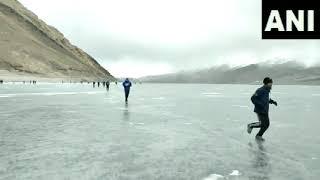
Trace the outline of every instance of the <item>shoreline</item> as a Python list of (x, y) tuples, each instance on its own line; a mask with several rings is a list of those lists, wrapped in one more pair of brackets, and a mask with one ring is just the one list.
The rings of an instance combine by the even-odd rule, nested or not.
[(0, 70), (0, 82), (1, 80), (5, 83), (6, 82), (19, 82), (23, 83), (24, 82), (28, 83), (31, 81), (43, 82), (48, 83), (61, 83), (62, 81), (66, 83), (71, 82), (81, 82), (106, 81), (114, 81), (117, 79), (113, 79), (109, 77), (104, 78), (102, 77), (90, 77), (84, 76), (72, 77), (68, 76), (54, 75), (55, 74), (45, 76), (39, 75), (34, 75), (26, 73), (20, 72), (15, 72), (15, 73), (8, 71), (4, 70)]

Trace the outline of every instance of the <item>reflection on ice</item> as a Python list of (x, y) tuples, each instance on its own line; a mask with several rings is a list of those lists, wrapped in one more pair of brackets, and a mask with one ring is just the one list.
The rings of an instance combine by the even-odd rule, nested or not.
[(271, 172), (272, 171), (271, 166), (269, 163), (269, 158), (265, 147), (264, 146), (263, 142), (256, 141), (257, 148), (251, 143), (249, 143), (249, 148), (250, 152), (253, 156), (252, 161), (251, 159), (252, 165), (252, 170), (251, 170), (249, 178), (253, 180), (270, 180), (269, 175)]
[(123, 110), (123, 114), (122, 119), (125, 121), (129, 121), (130, 120), (130, 116), (129, 107), (128, 103), (125, 103), (125, 107), (120, 109), (122, 109)]

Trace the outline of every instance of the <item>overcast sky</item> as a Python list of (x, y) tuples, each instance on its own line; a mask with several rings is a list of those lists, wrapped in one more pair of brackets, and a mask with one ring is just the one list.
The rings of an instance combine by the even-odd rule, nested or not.
[(79, 0), (20, 0), (26, 7), (34, 12), (44, 21), (60, 30), (72, 43), (83, 49), (91, 55), (102, 65), (114, 75), (120, 77), (128, 76), (135, 77), (167, 73), (184, 70), (204, 68), (222, 64), (228, 64), (232, 66), (244, 65), (264, 61), (295, 60), (303, 62), (309, 65), (319, 62), (319, 57), (318, 53), (320, 45), (319, 41), (303, 40), (296, 41), (292, 40), (261, 40), (261, 0), (225, 0), (221, 1), (207, 0)]

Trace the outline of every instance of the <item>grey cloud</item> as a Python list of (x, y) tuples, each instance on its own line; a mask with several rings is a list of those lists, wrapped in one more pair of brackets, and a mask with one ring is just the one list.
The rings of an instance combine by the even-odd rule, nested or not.
[[(307, 61), (305, 57), (309, 57), (309, 61), (318, 61), (317, 51), (320, 45), (318, 41), (301, 41), (265, 40), (261, 40), (261, 2), (254, 0), (247, 0), (243, 1), (228, 1), (235, 2), (237, 7), (237, 11), (234, 18), (234, 22), (226, 22), (223, 26), (229, 27), (227, 23), (236, 23), (238, 26), (233, 29), (226, 29), (226, 33), (213, 33), (205, 40), (193, 43), (185, 43), (185, 44), (148, 42), (121, 37), (121, 33), (116, 36), (99, 28), (101, 22), (95, 21), (80, 14), (76, 14), (67, 17), (50, 14), (47, 15), (49, 23), (55, 26), (60, 30), (75, 44), (85, 50), (98, 60), (101, 64), (111, 64), (123, 60), (123, 58), (130, 59), (148, 64), (165, 62), (178, 70), (185, 68), (199, 68), (214, 65), (218, 58), (225, 56), (230, 56), (245, 52), (255, 56), (257, 62), (266, 60), (273, 55), (276, 57), (281, 56), (282, 52), (291, 51), (296, 60)], [(225, 13), (229, 13), (227, 7)], [(207, 22), (211, 24), (216, 22)], [(242, 61), (236, 59), (233, 61)], [(221, 18), (224, 18), (222, 13)], [(207, 20), (210, 21), (210, 16)]]

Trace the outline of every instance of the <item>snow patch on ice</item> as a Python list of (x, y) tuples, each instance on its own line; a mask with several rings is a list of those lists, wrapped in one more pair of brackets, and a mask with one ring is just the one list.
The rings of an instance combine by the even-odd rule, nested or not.
[(125, 108), (121, 107), (116, 109), (123, 110), (127, 110), (129, 108)]
[(97, 94), (101, 92), (85, 92), (90, 95), (93, 94)]
[(47, 96), (64, 95), (68, 95), (85, 94), (93, 94), (102, 93), (100, 92), (47, 92), (45, 93), (25, 93), (9, 94), (1, 94), (0, 97), (8, 97), (25, 96), (32, 96), (36, 95), (43, 96)]
[(206, 97), (213, 98), (221, 98), (226, 96), (220, 95), (205, 95)]
[(224, 178), (224, 176), (217, 174), (211, 174), (211, 175), (203, 179), (204, 180), (218, 180)]
[(312, 96), (320, 96), (320, 94), (312, 94)]
[(237, 170), (232, 170), (232, 172), (228, 175), (225, 177), (221, 175), (217, 174), (212, 174), (209, 176), (203, 179), (204, 180), (218, 180), (225, 179), (229, 179), (229, 176), (231, 179), (231, 176), (239, 176), (242, 174)]
[(210, 97), (215, 98), (224, 97), (221, 93), (215, 92), (205, 92), (201, 94), (205, 96), (207, 97)]
[(246, 108), (251, 108), (249, 106), (241, 105), (232, 105), (232, 107)]
[(155, 97), (151, 99), (155, 100), (162, 100), (166, 98), (163, 97)]
[(52, 96), (59, 95), (74, 95), (78, 93), (72, 92), (67, 92), (65, 93), (39, 93), (35, 95), (39, 95)]
[(67, 111), (64, 112), (68, 113), (77, 113), (77, 111), (74, 111), (71, 110)]
[(234, 170), (228, 175), (233, 176), (240, 176), (241, 174), (238, 170)]
[(135, 126), (133, 125), (138, 125), (142, 126), (146, 124), (142, 123), (135, 123), (131, 122), (128, 124)]
[(201, 94), (205, 95), (221, 95), (221, 93), (215, 92), (205, 92)]
[(287, 93), (275, 91), (273, 91), (272, 94), (287, 94)]

